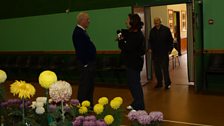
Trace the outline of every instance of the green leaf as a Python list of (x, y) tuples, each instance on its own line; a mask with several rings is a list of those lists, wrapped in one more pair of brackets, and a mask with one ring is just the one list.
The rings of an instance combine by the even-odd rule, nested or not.
[(12, 112), (7, 115), (9, 116), (22, 116), (22, 111), (20, 110), (13, 110), (15, 111), (10, 111)]
[(36, 122), (35, 118), (25, 118), (25, 122), (31, 125), (32, 126), (42, 126), (40, 124)]
[(48, 125), (51, 126), (57, 126), (57, 122), (55, 121), (53, 122), (52, 122)]

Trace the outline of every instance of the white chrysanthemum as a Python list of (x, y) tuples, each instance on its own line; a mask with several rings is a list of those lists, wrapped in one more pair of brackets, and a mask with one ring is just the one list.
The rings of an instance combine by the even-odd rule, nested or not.
[(33, 101), (31, 105), (29, 106), (33, 109), (37, 108), (36, 107), (36, 101)]
[(45, 111), (44, 107), (37, 107), (35, 112), (38, 114), (43, 114)]
[(7, 76), (5, 72), (6, 71), (0, 70), (0, 83), (6, 82), (5, 81), (7, 78)]
[(44, 102), (42, 103), (46, 104), (47, 98), (48, 97), (37, 97), (36, 100), (36, 102)]
[(38, 107), (43, 107), (44, 105), (44, 103), (42, 102), (36, 102), (35, 106)]
[(54, 101), (52, 99), (48, 99), (48, 103), (52, 103)]
[(51, 98), (54, 102), (67, 101), (69, 100), (72, 94), (72, 88), (70, 84), (68, 82), (64, 81), (58, 81), (54, 83), (50, 86), (49, 90), (49, 94)]

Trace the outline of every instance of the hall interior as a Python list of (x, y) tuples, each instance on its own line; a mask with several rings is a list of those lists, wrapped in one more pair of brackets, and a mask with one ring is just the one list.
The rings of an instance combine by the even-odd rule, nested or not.
[[(147, 112), (158, 111), (162, 112), (164, 116), (164, 121), (160, 124), (163, 126), (223, 126), (224, 108), (223, 110), (224, 103), (224, 99), (223, 94), (212, 93), (196, 92), (194, 87), (194, 83), (188, 81), (186, 64), (187, 60), (186, 61), (187, 55), (185, 54), (179, 57), (180, 61), (180, 65), (177, 64), (175, 68), (170, 63), (170, 75), (172, 82), (171, 88), (168, 90), (163, 89), (165, 88), (157, 89), (154, 88), (155, 84), (155, 79), (149, 81), (143, 85), (144, 97), (146, 109)], [(123, 98), (123, 102), (122, 107), (124, 110), (123, 125), (130, 126), (130, 121), (126, 118), (129, 111), (124, 108), (129, 105), (132, 100), (132, 98), (128, 88), (125, 86), (118, 86), (108, 85), (104, 86), (101, 84), (96, 84), (94, 95), (94, 102), (97, 103), (97, 100), (101, 97), (108, 97), (108, 100), (118, 96)], [(31, 82), (35, 87), (37, 92), (33, 98), (39, 97), (45, 95), (45, 90), (36, 82)], [(13, 81), (7, 81), (4, 85), (6, 90), (6, 94), (7, 98), (16, 98), (9, 91), (10, 85)], [(76, 98), (76, 95), (78, 87), (77, 83), (69, 82), (72, 86), (73, 91), (72, 98)]]

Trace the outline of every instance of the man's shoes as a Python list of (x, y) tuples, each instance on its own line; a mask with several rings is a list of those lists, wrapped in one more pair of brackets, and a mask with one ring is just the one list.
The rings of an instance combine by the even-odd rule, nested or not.
[(162, 84), (158, 84), (154, 87), (157, 88), (162, 88), (163, 87)]
[(125, 108), (128, 110), (134, 110), (132, 106), (130, 105)]
[(170, 89), (171, 87), (171, 85), (169, 84), (165, 86), (165, 89)]

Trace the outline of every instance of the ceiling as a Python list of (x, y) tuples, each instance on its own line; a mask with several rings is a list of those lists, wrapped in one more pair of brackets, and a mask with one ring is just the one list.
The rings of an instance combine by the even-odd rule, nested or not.
[(66, 11), (67, 9), (70, 11), (76, 11), (85, 10), (98, 9), (109, 8), (127, 6), (140, 5), (138, 6), (147, 5), (167, 4), (178, 3), (188, 2), (191, 0), (1, 0), (0, 3), (0, 19), (4, 19), (20, 17), (51, 14), (56, 13), (62, 13)]

